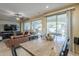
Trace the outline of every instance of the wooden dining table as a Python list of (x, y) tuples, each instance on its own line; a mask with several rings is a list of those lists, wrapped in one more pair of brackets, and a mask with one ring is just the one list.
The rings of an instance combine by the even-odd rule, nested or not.
[(44, 39), (40, 39), (42, 38), (38, 39), (32, 40), (21, 44), (19, 45), (27, 51), (31, 53), (32, 55), (37, 56), (59, 56), (61, 50), (63, 45), (58, 45), (54, 40), (52, 41), (48, 41)]

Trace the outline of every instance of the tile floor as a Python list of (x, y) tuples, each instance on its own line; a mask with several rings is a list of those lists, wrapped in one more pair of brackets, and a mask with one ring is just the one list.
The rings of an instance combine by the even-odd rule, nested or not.
[(12, 56), (11, 50), (8, 48), (7, 47), (4, 42), (0, 42), (0, 56)]
[[(0, 43), (0, 56), (12, 56), (12, 54), (11, 50), (7, 47), (3, 41), (1, 42)], [(31, 55), (21, 48), (19, 48), (15, 51), (17, 51), (17, 55), (20, 56), (31, 56)]]

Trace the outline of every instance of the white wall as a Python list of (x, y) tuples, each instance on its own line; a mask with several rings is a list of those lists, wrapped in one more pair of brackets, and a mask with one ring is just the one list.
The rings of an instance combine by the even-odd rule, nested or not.
[(0, 24), (17, 24), (17, 22), (9, 21), (4, 20), (0, 20)]
[[(72, 28), (73, 32), (73, 37), (78, 37), (79, 37), (79, 5), (76, 5), (75, 7), (75, 11), (73, 13), (72, 23), (73, 27), (72, 26), (73, 30)], [(79, 44), (78, 46), (74, 44), (74, 52), (79, 54)], [(73, 38), (73, 39), (74, 39), (75, 38)]]
[(16, 22), (3, 20), (0, 20), (0, 32), (3, 31), (4, 31), (4, 24), (19, 24)]

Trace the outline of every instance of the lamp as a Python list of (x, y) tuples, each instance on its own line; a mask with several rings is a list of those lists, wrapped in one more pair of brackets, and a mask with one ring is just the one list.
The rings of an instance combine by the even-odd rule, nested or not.
[(21, 19), (18, 17), (15, 19), (18, 21)]

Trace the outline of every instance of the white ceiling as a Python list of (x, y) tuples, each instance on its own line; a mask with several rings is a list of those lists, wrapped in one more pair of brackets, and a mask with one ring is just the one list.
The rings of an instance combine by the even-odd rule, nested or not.
[[(66, 3), (0, 3), (0, 20), (8, 20), (15, 21), (15, 17), (13, 15), (17, 13), (21, 13), (23, 16), (30, 17), (35, 15), (39, 15), (39, 13), (44, 12), (46, 12), (48, 10), (53, 9), (51, 10), (63, 7), (70, 5), (72, 4)], [(47, 10), (46, 6), (50, 6), (49, 7)]]

